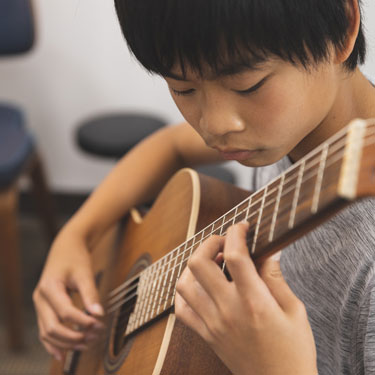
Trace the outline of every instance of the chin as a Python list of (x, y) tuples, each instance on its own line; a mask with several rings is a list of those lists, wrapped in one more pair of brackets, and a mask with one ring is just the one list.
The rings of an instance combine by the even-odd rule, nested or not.
[(262, 167), (270, 165), (275, 163), (282, 159), (282, 158), (287, 155), (269, 155), (268, 156), (266, 152), (261, 152), (260, 154), (253, 158), (245, 160), (238, 161), (239, 164), (249, 167)]

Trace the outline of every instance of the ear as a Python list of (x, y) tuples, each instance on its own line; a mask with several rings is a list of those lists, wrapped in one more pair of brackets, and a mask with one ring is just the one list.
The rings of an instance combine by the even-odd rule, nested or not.
[(336, 51), (336, 56), (335, 63), (340, 64), (347, 60), (351, 54), (353, 50), (358, 36), (361, 20), (360, 11), (359, 7), (358, 0), (347, 0), (346, 7), (347, 16), (349, 21), (349, 26), (344, 44), (342, 48)]

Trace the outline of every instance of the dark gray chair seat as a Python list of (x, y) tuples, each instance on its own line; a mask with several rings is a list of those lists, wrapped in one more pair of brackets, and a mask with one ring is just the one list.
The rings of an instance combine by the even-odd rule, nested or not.
[(165, 126), (166, 122), (161, 119), (148, 115), (118, 113), (116, 114), (103, 115), (88, 120), (81, 124), (77, 130), (77, 141), (81, 149), (87, 152), (95, 155), (118, 159), (128, 152), (130, 149), (147, 136)]
[[(147, 136), (165, 126), (166, 122), (154, 116), (134, 113), (115, 113), (111, 114), (106, 114), (86, 120), (79, 125), (76, 132), (76, 139), (79, 146), (82, 150), (91, 154), (115, 159), (119, 159), (124, 155), (139, 142)], [(219, 165), (208, 165), (197, 168), (198, 172), (214, 177), (233, 184), (235, 181), (234, 175), (227, 169)]]

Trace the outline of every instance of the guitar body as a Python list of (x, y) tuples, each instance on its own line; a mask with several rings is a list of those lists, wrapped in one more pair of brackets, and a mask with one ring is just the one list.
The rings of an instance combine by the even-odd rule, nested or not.
[[(138, 211), (133, 210), (127, 220), (115, 247), (108, 244), (114, 236), (113, 231), (107, 235), (107, 239), (93, 252), (93, 262), (96, 273), (101, 276), (100, 289), (102, 301), (106, 300), (107, 294), (175, 248), (189, 237), (247, 197), (250, 193), (243, 190), (209, 177), (201, 175), (190, 169), (183, 169), (172, 178), (160, 194), (150, 211), (143, 218)], [(52, 361), (51, 375), (75, 374), (80, 375), (102, 375), (106, 374), (127, 375), (175, 374), (184, 375), (223, 375), (231, 373), (200, 337), (177, 320), (171, 310), (140, 329), (123, 342), (126, 325), (126, 310), (124, 324), (117, 313), (108, 314), (107, 323), (108, 330), (106, 339), (86, 352), (70, 352), (70, 363), (63, 364), (56, 361)]]

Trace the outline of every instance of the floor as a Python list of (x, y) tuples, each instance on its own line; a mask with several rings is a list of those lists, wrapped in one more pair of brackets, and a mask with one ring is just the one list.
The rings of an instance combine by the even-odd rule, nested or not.
[(25, 320), (25, 348), (19, 352), (12, 352), (7, 348), (5, 340), (5, 324), (2, 310), (0, 306), (0, 375), (41, 375), (48, 374), (48, 369), (49, 357), (43, 348), (39, 341), (36, 320), (31, 297), (34, 288), (38, 280), (45, 258), (47, 252), (47, 248), (42, 231), (40, 227), (40, 222), (35, 219), (33, 215), (22, 215), (20, 221), (21, 245), (23, 275)]
[[(21, 197), (20, 211), (20, 227), (21, 249), (23, 276), (25, 323), (25, 348), (19, 352), (10, 352), (6, 344), (5, 325), (1, 299), (0, 294), (0, 375), (49, 375), (49, 367), (50, 357), (41, 344), (38, 337), (38, 331), (35, 314), (32, 301), (32, 292), (39, 278), (48, 250), (48, 246), (40, 222), (34, 212), (33, 205), (29, 203), (30, 199)], [(77, 209), (84, 199), (80, 197), (72, 202), (61, 199), (57, 201), (57, 212), (60, 214), (58, 218), (60, 227), (76, 209)]]

